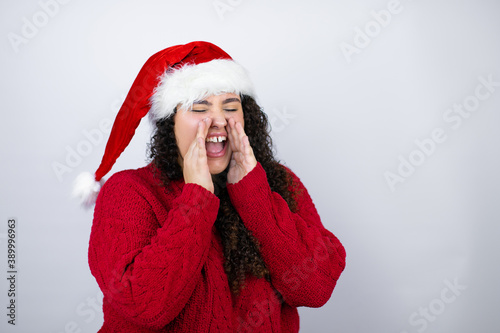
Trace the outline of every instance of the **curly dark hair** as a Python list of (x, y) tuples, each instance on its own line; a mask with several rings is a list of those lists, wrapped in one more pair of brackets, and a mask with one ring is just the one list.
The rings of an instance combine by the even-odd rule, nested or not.
[[(215, 194), (220, 198), (220, 205), (215, 225), (220, 235), (225, 259), (224, 268), (227, 275), (231, 291), (237, 295), (244, 286), (247, 274), (270, 281), (270, 274), (261, 255), (259, 242), (246, 227), (231, 202), (226, 188), (228, 167), (223, 172), (213, 177)], [(257, 161), (260, 162), (266, 173), (271, 190), (281, 195), (292, 211), (296, 211), (296, 185), (291, 176), (280, 162), (275, 159), (267, 116), (253, 98), (246, 95), (240, 95), (241, 99), (245, 124), (244, 128)], [(182, 169), (178, 161), (179, 152), (174, 132), (174, 114), (156, 122), (156, 129), (151, 138), (149, 157), (160, 172), (159, 177), (160, 181), (167, 188), (171, 180), (177, 180), (183, 177)]]

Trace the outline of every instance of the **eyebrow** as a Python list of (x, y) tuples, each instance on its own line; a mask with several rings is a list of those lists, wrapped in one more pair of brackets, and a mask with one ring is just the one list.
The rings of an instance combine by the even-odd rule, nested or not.
[(227, 98), (229, 99), (225, 99), (222, 104), (227, 104), (233, 102), (237, 102), (241, 103), (240, 99), (236, 98)]
[[(233, 102), (237, 102), (241, 103), (240, 99), (236, 98), (228, 98), (223, 101), (222, 104), (227, 104)], [(193, 104), (201, 104), (209, 106), (213, 106), (211, 105), (213, 104), (205, 100), (200, 100), (202, 101), (194, 101)]]
[(194, 101), (193, 104), (202, 104), (210, 106), (213, 104), (205, 100), (200, 100), (202, 101)]

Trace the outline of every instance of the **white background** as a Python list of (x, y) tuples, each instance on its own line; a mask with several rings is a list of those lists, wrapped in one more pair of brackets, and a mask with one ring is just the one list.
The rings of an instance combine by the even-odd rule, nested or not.
[[(500, 295), (499, 195), (500, 87), (480, 88), (483, 98), (459, 123), (444, 119), (454, 104), (473, 103), (480, 76), (500, 83), (500, 3), (496, 1), (458, 1), (402, 0), (393, 8), (390, 1), (201, 0), (193, 1), (68, 1), (51, 7), (42, 5), (54, 1), (2, 1), (0, 5), (0, 91), (2, 103), (0, 185), (0, 277), (7, 275), (6, 235), (8, 218), (17, 218), (18, 249), (17, 310), (16, 327), (7, 324), (7, 279), (0, 278), (0, 332), (96, 332), (102, 323), (102, 312), (90, 306), (101, 294), (88, 268), (87, 252), (92, 216), (69, 197), (74, 176), (83, 171), (96, 171), (110, 130), (103, 124), (111, 121), (146, 58), (166, 47), (201, 39), (217, 44), (248, 69), (255, 84), (260, 103), (274, 124), (273, 135), (279, 158), (299, 175), (311, 194), (325, 226), (340, 238), (347, 251), (347, 265), (329, 302), (320, 309), (300, 308), (301, 332), (465, 332), (499, 332)], [(150, 129), (146, 120), (111, 172), (144, 166)], [(445, 141), (427, 145), (427, 156), (414, 141), (427, 142), (436, 129)], [(395, 11), (381, 24), (374, 17), (389, 6)], [(397, 175), (399, 170), (406, 175), (391, 187), (384, 174)], [(413, 173), (399, 165), (411, 158), (417, 165)], [(349, 56), (341, 50), (348, 44), (358, 48)], [(85, 134), (90, 132), (96, 135), (91, 143)], [(359, 37), (366, 28), (371, 37)], [(460, 286), (452, 291), (449, 284)]]

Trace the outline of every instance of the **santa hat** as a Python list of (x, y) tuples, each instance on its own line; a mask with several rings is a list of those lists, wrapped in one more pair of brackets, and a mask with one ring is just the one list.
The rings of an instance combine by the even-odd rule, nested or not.
[(182, 45), (170, 47), (159, 52), (150, 57), (141, 69), (115, 119), (105, 150), (101, 163), (95, 174), (83, 173), (76, 178), (73, 191), (73, 195), (79, 198), (84, 206), (89, 207), (95, 203), (100, 189), (104, 182), (103, 177), (111, 170), (112, 166), (131, 140), (142, 118), (149, 113), (150, 120), (154, 123), (173, 114), (176, 106), (188, 107), (192, 105), (194, 101), (201, 100), (207, 96), (225, 93), (233, 93), (254, 96), (254, 89), (245, 69), (234, 61), (228, 54), (215, 45), (207, 42), (198, 41)]

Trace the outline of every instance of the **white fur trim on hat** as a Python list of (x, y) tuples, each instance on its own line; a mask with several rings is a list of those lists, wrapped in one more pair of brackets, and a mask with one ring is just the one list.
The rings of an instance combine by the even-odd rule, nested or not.
[(101, 188), (104, 183), (104, 180), (96, 181), (94, 175), (88, 172), (83, 172), (77, 176), (74, 182), (73, 187), (72, 195), (80, 200), (81, 205), (86, 208), (88, 208), (95, 204), (96, 200)]
[(174, 112), (175, 107), (180, 104), (184, 107), (191, 107), (194, 102), (212, 95), (227, 93), (245, 94), (254, 97), (254, 89), (246, 70), (243, 67), (232, 60), (220, 59), (219, 59), (195, 65), (185, 65), (180, 68), (167, 70), (162, 76), (151, 98), (151, 108), (149, 114), (150, 120), (154, 122), (167, 117)]

